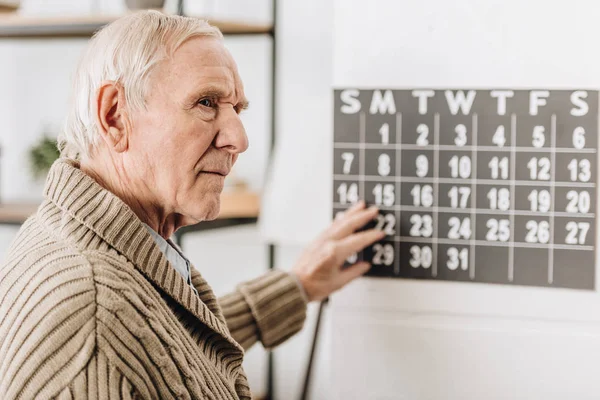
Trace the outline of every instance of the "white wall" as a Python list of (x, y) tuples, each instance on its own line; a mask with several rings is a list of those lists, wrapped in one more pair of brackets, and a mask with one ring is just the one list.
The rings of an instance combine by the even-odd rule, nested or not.
[(333, 99), (331, 91), (332, 75), (332, 2), (313, 0), (300, 2), (288, 0), (278, 2), (277, 43), (277, 104), (276, 147), (262, 206), (261, 230), (266, 239), (282, 245), (305, 245), (330, 223), (331, 217), (329, 206), (332, 202), (329, 176), (331, 169), (332, 117), (330, 111)]
[[(411, 399), (590, 399), (599, 397), (600, 383), (594, 376), (600, 367), (600, 360), (595, 356), (600, 346), (600, 296), (596, 292), (467, 283), (380, 280), (365, 278), (333, 298), (333, 369), (335, 381), (335, 398)], [(600, 87), (600, 55), (589, 50), (587, 38), (599, 37), (600, 32), (597, 23), (600, 7), (594, 2), (573, 1), (567, 5), (541, 1), (522, 2), (517, 0), (485, 2), (474, 0), (453, 1), (375, 0), (370, 2), (338, 0), (335, 4), (334, 65), (333, 87), (455, 88), (560, 88), (581, 87), (593, 89)]]
[[(292, 261), (300, 248), (327, 224), (331, 215), (331, 93), (333, 86), (410, 88), (417, 87), (480, 87), (541, 88), (600, 87), (600, 56), (590, 48), (590, 38), (598, 37), (598, 4), (587, 1), (572, 1), (568, 5), (539, 1), (452, 1), (336, 0), (332, 16), (329, 2), (279, 2), (279, 81), (277, 93), (283, 108), (278, 110), (278, 147), (263, 209), (262, 232), (279, 246), (284, 261)], [(600, 385), (594, 375), (600, 366), (596, 353), (600, 345), (599, 326), (600, 296), (595, 292), (448, 282), (386, 281), (363, 278), (333, 297), (320, 355), (325, 361), (312, 398), (367, 399), (589, 399), (598, 397)], [(302, 380), (310, 333), (308, 329), (276, 351), (276, 359), (286, 363), (276, 389), (279, 398), (295, 398), (299, 392), (298, 376)]]

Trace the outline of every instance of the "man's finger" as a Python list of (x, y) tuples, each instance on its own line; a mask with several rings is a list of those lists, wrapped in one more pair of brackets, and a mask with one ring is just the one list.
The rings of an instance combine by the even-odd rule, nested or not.
[(367, 262), (363, 261), (355, 264), (341, 271), (339, 277), (340, 283), (340, 287), (344, 286), (353, 280), (365, 274), (371, 268), (371, 264)]
[(379, 211), (377, 207), (370, 207), (370, 208), (356, 212), (349, 216), (347, 216), (337, 223), (332, 233), (332, 238), (336, 239), (340, 239), (349, 235), (353, 233), (364, 226), (378, 215)]
[(359, 200), (358, 202), (353, 205), (345, 211), (345, 215), (350, 215), (360, 210), (365, 208), (366, 204), (364, 200)]
[(387, 234), (378, 230), (373, 229), (365, 231), (358, 232), (339, 240), (338, 245), (339, 252), (338, 254), (341, 259), (344, 260), (353, 254), (362, 250), (366, 247), (384, 238)]
[(359, 200), (359, 201), (346, 210), (337, 212), (335, 217), (334, 220), (337, 221), (354, 214), (358, 211), (363, 209), (366, 205), (366, 204), (363, 200)]

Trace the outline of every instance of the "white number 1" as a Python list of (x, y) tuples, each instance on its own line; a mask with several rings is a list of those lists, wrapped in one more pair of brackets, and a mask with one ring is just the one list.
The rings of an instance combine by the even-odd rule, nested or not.
[(385, 145), (389, 144), (389, 125), (388, 123), (384, 123), (381, 127), (379, 131), (379, 133), (382, 137), (382, 144), (386, 144)]

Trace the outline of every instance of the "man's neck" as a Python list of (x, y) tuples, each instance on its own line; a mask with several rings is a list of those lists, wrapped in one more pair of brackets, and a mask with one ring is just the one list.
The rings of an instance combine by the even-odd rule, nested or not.
[(152, 191), (143, 179), (134, 179), (128, 172), (120, 160), (115, 160), (111, 154), (107, 156), (97, 156), (90, 158), (81, 161), (80, 166), (81, 170), (92, 178), (101, 186), (115, 195), (128, 205), (141, 221), (150, 227), (164, 238), (167, 239), (173, 235), (178, 226), (179, 219), (175, 213), (169, 213), (161, 207), (160, 202), (154, 198)]

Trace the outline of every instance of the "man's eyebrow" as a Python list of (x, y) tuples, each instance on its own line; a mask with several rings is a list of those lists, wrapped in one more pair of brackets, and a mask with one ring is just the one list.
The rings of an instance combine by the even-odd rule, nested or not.
[(218, 86), (211, 85), (209, 86), (204, 86), (197, 90), (198, 96), (199, 97), (215, 97), (220, 98), (227, 97), (227, 92), (222, 88)]

